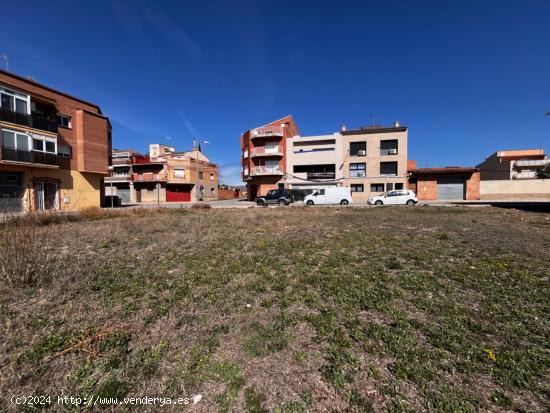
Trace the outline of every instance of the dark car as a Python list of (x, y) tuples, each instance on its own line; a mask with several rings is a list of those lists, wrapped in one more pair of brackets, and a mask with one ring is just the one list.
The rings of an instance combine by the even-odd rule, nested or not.
[(257, 205), (262, 206), (266, 206), (272, 204), (277, 204), (281, 206), (287, 205), (292, 202), (294, 202), (294, 198), (292, 194), (289, 190), (283, 189), (274, 189), (269, 191), (265, 196), (258, 197), (256, 200)]

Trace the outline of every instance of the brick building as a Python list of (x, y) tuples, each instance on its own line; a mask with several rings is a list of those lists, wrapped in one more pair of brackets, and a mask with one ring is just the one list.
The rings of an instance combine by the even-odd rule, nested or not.
[(71, 210), (101, 205), (103, 182), (108, 173), (111, 151), (111, 126), (108, 118), (103, 115), (99, 106), (0, 69), (0, 210), (19, 211), (28, 211), (52, 209)]
[(198, 148), (184, 152), (176, 152), (173, 147), (156, 144), (151, 144), (148, 156), (136, 154), (131, 158), (131, 174), (129, 178), (129, 202), (134, 203), (193, 202), (199, 200), (209, 201), (218, 199), (218, 166), (210, 161)]
[(415, 168), (409, 169), (409, 188), (415, 191), (419, 200), (424, 201), (449, 200), (480, 200), (480, 174), (478, 168), (464, 167), (443, 167), (441, 168)]

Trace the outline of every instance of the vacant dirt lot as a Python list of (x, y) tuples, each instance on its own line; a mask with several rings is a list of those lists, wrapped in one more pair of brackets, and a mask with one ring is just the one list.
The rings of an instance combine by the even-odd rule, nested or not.
[(32, 237), (50, 237), (47, 277), (25, 284), (3, 280), (0, 289), (0, 410), (35, 411), (9, 403), (11, 395), (61, 395), (115, 397), (192, 397), (200, 393), (202, 399), (194, 406), (128, 406), (84, 407), (51, 405), (49, 411), (106, 410), (110, 411), (223, 412), (392, 412), (547, 411), (550, 407), (550, 330), (549, 321), (550, 215), (493, 209), (415, 207), (356, 209), (334, 208), (303, 208), (231, 210), (176, 210), (125, 217), (107, 217), (39, 226)]

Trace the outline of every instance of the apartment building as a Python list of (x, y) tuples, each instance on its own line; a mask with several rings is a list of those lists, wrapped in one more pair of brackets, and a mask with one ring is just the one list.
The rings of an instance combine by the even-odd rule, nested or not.
[(287, 170), (286, 153), (287, 140), (299, 134), (298, 129), (292, 116), (287, 116), (262, 126), (248, 130), (240, 136), (242, 177), (247, 187), (247, 199), (253, 200), (260, 195), (265, 195), (269, 189), (285, 188), (285, 175)]
[(366, 200), (371, 196), (396, 189), (403, 189), (407, 187), (407, 162), (408, 128), (400, 125), (396, 121), (393, 126), (386, 127), (380, 126), (370, 126), (349, 130), (344, 125), (341, 132), (343, 139), (344, 151), (343, 168), (344, 174), (343, 185), (351, 188), (352, 195), (354, 200)]
[(487, 157), (485, 161), (476, 166), (481, 170), (481, 180), (502, 180), (525, 179), (537, 179), (539, 169), (543, 169), (550, 161), (543, 149), (525, 149), (523, 150), (510, 150), (498, 151)]
[(339, 133), (335, 133), (331, 135), (313, 136), (287, 138), (286, 150), (287, 171), (285, 183), (289, 189), (307, 189), (320, 188), (330, 186), (341, 186), (344, 175), (343, 163), (344, 159), (344, 141), (343, 136)]
[(137, 152), (132, 149), (112, 149), (112, 170), (109, 176), (105, 177), (105, 196), (116, 196), (122, 204), (127, 204), (131, 202), (131, 177), (133, 172), (132, 167), (132, 158), (136, 156)]
[(311, 136), (300, 136), (296, 125), (291, 115), (247, 132), (241, 135), (241, 159), (243, 179), (247, 184), (248, 199), (252, 200), (274, 188), (304, 189), (331, 186), (350, 186), (354, 200), (366, 200), (374, 194), (395, 189), (404, 189), (407, 184), (407, 154), (408, 128), (400, 126), (398, 122), (389, 127), (370, 126), (352, 130), (342, 127), (341, 131), (329, 135)]
[(193, 202), (200, 200), (208, 201), (218, 199), (218, 166), (210, 161), (198, 148), (184, 152), (176, 152), (174, 148), (163, 145), (152, 144), (148, 155), (133, 155), (131, 164), (132, 172), (130, 183), (130, 202), (135, 203)]
[(0, 70), (0, 211), (29, 211), (53, 209), (72, 210), (101, 205), (103, 182), (108, 173), (111, 151), (111, 124), (97, 105), (9, 72)]

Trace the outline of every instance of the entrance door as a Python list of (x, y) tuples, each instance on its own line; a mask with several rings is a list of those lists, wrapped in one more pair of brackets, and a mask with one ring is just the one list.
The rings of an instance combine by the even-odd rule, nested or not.
[(460, 177), (440, 177), (437, 181), (437, 200), (463, 200), (465, 191), (464, 190), (464, 178)]
[(35, 206), (36, 210), (43, 210), (58, 209), (58, 187), (57, 183), (38, 181), (35, 185)]
[(23, 212), (23, 197), (24, 193), (23, 182), (23, 172), (8, 172), (0, 171), (0, 213), (9, 212)]

